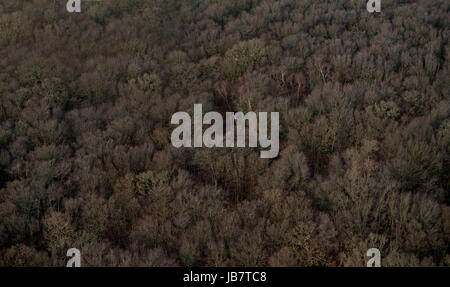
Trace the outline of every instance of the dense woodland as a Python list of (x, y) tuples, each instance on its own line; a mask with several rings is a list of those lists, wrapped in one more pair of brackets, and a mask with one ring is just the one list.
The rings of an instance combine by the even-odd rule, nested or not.
[[(65, 266), (67, 248), (80, 248), (83, 266), (365, 266), (367, 248), (380, 248), (383, 266), (450, 266), (450, 153), (449, 0), (382, 0), (382, 13), (368, 14), (365, 0), (125, 0), (92, 2), (82, 1), (82, 13), (67, 13), (65, 1), (31, 0), (0, 0), (0, 266)], [(192, 113), (195, 102), (203, 104), (203, 111), (278, 111), (280, 115), (280, 155), (275, 159), (261, 159), (256, 148), (174, 148), (170, 143), (172, 113), (183, 111)]]

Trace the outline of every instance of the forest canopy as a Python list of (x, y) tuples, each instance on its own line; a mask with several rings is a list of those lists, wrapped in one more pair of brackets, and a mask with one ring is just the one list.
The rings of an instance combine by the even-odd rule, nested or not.
[[(0, 0), (0, 266), (65, 266), (67, 249), (81, 249), (82, 266), (365, 266), (367, 249), (375, 247), (381, 251), (382, 266), (450, 266), (450, 147), (449, 0), (382, 0), (382, 13), (367, 13), (365, 0), (150, 0), (82, 1), (82, 13), (67, 13), (65, 1), (29, 0)], [(280, 116), (280, 146), (277, 158), (261, 159), (257, 148), (175, 148), (170, 144), (171, 115), (182, 110), (192, 115), (194, 104), (202, 104), (204, 112), (278, 112)]]

